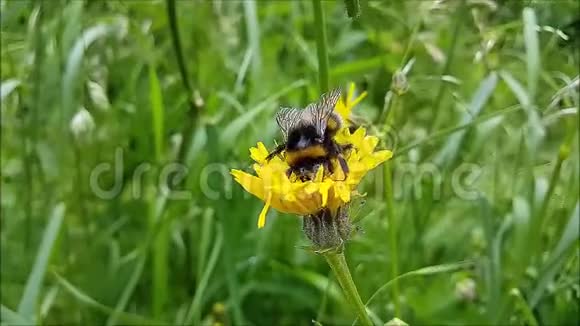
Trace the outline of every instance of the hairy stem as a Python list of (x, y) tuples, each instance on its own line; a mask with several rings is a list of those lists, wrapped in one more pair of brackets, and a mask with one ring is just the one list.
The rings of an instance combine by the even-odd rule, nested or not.
[(362, 301), (351, 275), (343, 252), (331, 250), (324, 253), (323, 254), (338, 280), (348, 301), (355, 310), (361, 323), (366, 326), (371, 326), (373, 324), (368, 315), (365, 306)]

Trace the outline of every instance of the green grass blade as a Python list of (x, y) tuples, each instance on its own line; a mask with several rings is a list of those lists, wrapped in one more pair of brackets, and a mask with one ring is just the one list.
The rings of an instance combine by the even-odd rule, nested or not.
[(71, 116), (75, 108), (75, 99), (77, 99), (76, 92), (78, 89), (78, 77), (82, 68), (81, 67), (85, 53), (88, 47), (97, 40), (107, 35), (109, 31), (109, 26), (102, 24), (86, 29), (81, 36), (76, 41), (69, 54), (64, 73), (63, 80), (62, 94), (63, 106), (65, 117)]
[(34, 322), (22, 316), (16, 312), (8, 308), (2, 304), (0, 304), (0, 313), (2, 324), (3, 325), (30, 325), (34, 324)]
[(156, 158), (159, 163), (162, 159), (162, 157), (164, 150), (163, 146), (164, 144), (164, 113), (165, 109), (163, 103), (163, 99), (158, 77), (154, 65), (149, 65), (149, 90), (152, 119), (152, 125), (154, 138)]
[(578, 242), (580, 235), (580, 231), (578, 227), (580, 224), (580, 205), (578, 202), (572, 213), (556, 247), (546, 262), (543, 269), (540, 274), (539, 280), (530, 297), (530, 305), (533, 309), (538, 304), (544, 292), (556, 274), (560, 271), (561, 265), (565, 262), (566, 254), (573, 245)]
[(270, 109), (275, 101), (280, 97), (296, 89), (306, 85), (306, 80), (297, 80), (286, 87), (263, 100), (254, 107), (228, 124), (223, 130), (220, 137), (220, 144), (226, 148), (232, 146), (232, 144), (236, 144), (236, 139), (242, 131), (246, 129), (250, 124), (254, 122), (257, 116), (266, 109)]
[[(167, 258), (168, 244), (169, 238), (168, 233), (169, 231), (167, 226), (162, 226), (154, 242), (152, 250), (152, 279), (153, 283), (152, 290), (152, 296), (153, 314), (156, 319), (160, 317), (167, 299), (168, 273), (167, 269), (168, 263)], [(164, 149), (164, 107), (161, 89), (155, 67), (151, 64), (149, 67), (149, 90), (152, 119), (152, 126), (154, 139), (156, 159), (157, 163), (162, 164)], [(154, 209), (150, 209), (152, 217), (150, 225), (152, 228), (155, 224)], [(155, 206), (153, 202), (151, 206)]]
[(3, 81), (0, 86), (0, 102), (3, 102), (5, 98), (13, 92), (21, 83), (19, 80), (15, 79), (10, 79)]
[[(275, 273), (287, 274), (295, 277), (312, 286), (322, 293), (326, 297), (331, 298), (333, 302), (340, 303), (344, 302), (341, 290), (337, 283), (330, 282), (328, 277), (315, 272), (294, 267), (292, 268), (276, 261), (270, 261), (269, 264)], [(330, 277), (333, 274), (329, 274)]]
[(201, 280), (196, 289), (195, 294), (185, 319), (185, 324), (190, 325), (200, 325), (202, 302), (203, 296), (207, 287), (209, 283), (210, 278), (217, 263), (220, 254), (222, 250), (223, 239), (223, 235), (222, 230), (218, 229), (216, 238), (209, 260), (202, 276)]
[(329, 89), (329, 67), (328, 46), (327, 39), (326, 22), (322, 0), (312, 0), (314, 16), (318, 62), (319, 83), (320, 93), (326, 93)]
[(57, 238), (63, 222), (65, 211), (65, 206), (63, 203), (59, 203), (53, 210), (48, 224), (46, 228), (31, 272), (29, 275), (22, 298), (18, 307), (18, 314), (27, 317), (31, 317), (35, 316), (39, 296), (53, 247)]
[(538, 326), (538, 323), (530, 307), (522, 295), (519, 289), (515, 288), (510, 291), (510, 295), (514, 298), (514, 304), (521, 312), (526, 321), (525, 325)]
[(113, 325), (117, 323), (117, 319), (123, 314), (122, 310), (123, 311), (127, 305), (130, 298), (142, 274), (146, 260), (147, 255), (142, 252), (138, 259), (137, 264), (119, 299), (106, 324), (108, 326)]
[(197, 269), (196, 278), (197, 284), (201, 283), (202, 274), (205, 269), (207, 257), (211, 242), (211, 237), (214, 218), (214, 212), (212, 208), (207, 208), (202, 217), (202, 225), (199, 236), (201, 240), (200, 240), (199, 244), (194, 244), (192, 250), (192, 251), (197, 248), (198, 249), (197, 262)]
[(533, 146), (535, 146), (545, 133), (538, 113), (532, 103), (533, 95), (528, 91), (526, 91), (519, 81), (506, 71), (501, 71), (499, 74), (514, 94), (524, 109), (525, 109), (528, 116), (528, 143)]
[(500, 71), (499, 74), (502, 79), (503, 79), (514, 94), (518, 100), (518, 101), (525, 109), (529, 109), (531, 104), (531, 100), (529, 95), (519, 81), (513, 77), (513, 75), (507, 71)]
[[(483, 110), (488, 101), (491, 97), (497, 85), (498, 78), (497, 73), (493, 72), (481, 82), (472, 99), (467, 109), (464, 113), (461, 119), (461, 124), (467, 124), (477, 118)], [(434, 160), (437, 165), (450, 164), (455, 160), (458, 154), (466, 132), (466, 130), (461, 130), (449, 137), (449, 139)]]
[(390, 280), (375, 291), (367, 301), (365, 305), (367, 306), (381, 293), (387, 290), (393, 285), (395, 281), (399, 281), (405, 279), (411, 278), (417, 276), (426, 276), (455, 271), (468, 268), (475, 264), (471, 261), (463, 261), (461, 262), (451, 263), (447, 264), (435, 265), (422, 268), (402, 274), (393, 279)]
[(246, 31), (248, 39), (249, 47), (251, 50), (251, 66), (252, 78), (257, 82), (258, 82), (257, 78), (261, 69), (260, 40), (260, 30), (258, 20), (257, 8), (255, 0), (243, 1), (244, 14), (246, 25)]
[(535, 98), (539, 76), (540, 70), (540, 58), (539, 43), (537, 31), (537, 25), (535, 13), (532, 8), (525, 8), (523, 11), (524, 33), (524, 39), (526, 51), (526, 58), (528, 81), (528, 91), (532, 102)]
[(54, 275), (61, 286), (65, 291), (82, 303), (105, 314), (115, 314), (119, 320), (121, 324), (142, 325), (156, 325), (163, 324), (162, 322), (149, 319), (136, 314), (126, 313), (120, 313), (109, 307), (97, 301), (76, 287), (61, 276), (55, 273)]
[(472, 127), (476, 125), (503, 115), (504, 115), (518, 111), (522, 109), (521, 105), (515, 105), (483, 116), (482, 116), (471, 121), (467, 123), (461, 124), (455, 127), (447, 128), (435, 132), (428, 137), (422, 139), (403, 147), (395, 152), (398, 154), (392, 159), (396, 159), (412, 149), (444, 138), (453, 133)]
[(330, 75), (334, 78), (338, 78), (357, 74), (361, 74), (368, 71), (372, 71), (383, 66), (385, 59), (386, 58), (382, 55), (378, 56), (340, 63), (331, 68)]

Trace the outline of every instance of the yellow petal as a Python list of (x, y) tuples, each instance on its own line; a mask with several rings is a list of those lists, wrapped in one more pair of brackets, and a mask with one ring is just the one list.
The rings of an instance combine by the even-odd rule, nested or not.
[(235, 181), (239, 183), (246, 191), (254, 195), (264, 201), (264, 184), (262, 179), (244, 172), (240, 170), (235, 170), (235, 169), (230, 172), (234, 177)]
[(266, 158), (269, 154), (269, 153), (265, 146), (262, 142), (258, 142), (257, 147), (254, 147), (250, 148), (250, 155), (252, 159), (256, 162), (261, 164), (265, 163), (266, 159)]
[(347, 95), (347, 103), (350, 104), (349, 102), (352, 98), (354, 95), (355, 88), (355, 84), (354, 82), (350, 82), (349, 85), (349, 89)]
[(351, 191), (349, 187), (348, 187), (343, 183), (337, 183), (334, 189), (338, 196), (342, 201), (342, 202), (346, 203), (350, 201), (350, 195)]
[(334, 138), (335, 141), (340, 144), (349, 144), (350, 142), (350, 136), (351, 138), (350, 132), (348, 128), (341, 128), (337, 133)]
[(339, 98), (339, 99), (335, 107), (335, 110), (340, 116), (343, 120), (344, 121), (348, 123), (348, 121), (350, 114), (350, 110), (347, 105), (342, 98)]
[(319, 188), (319, 184), (317, 183), (309, 183), (305, 188), (304, 186), (304, 190), (306, 194), (311, 194), (317, 192)]
[(318, 170), (315, 177), (314, 182), (318, 183), (322, 182), (324, 174), (324, 167), (321, 165), (318, 169)]
[(362, 151), (363, 149), (364, 153), (372, 153), (379, 141), (378, 137), (372, 136), (368, 136), (364, 138), (363, 142), (363, 146)]
[(258, 223), (258, 228), (262, 228), (265, 226), (266, 220), (266, 216), (271, 203), (272, 195), (271, 193), (268, 193), (267, 199), (265, 204), (259, 216)]
[(382, 150), (374, 153), (372, 154), (373, 158), (380, 162), (379, 163), (379, 164), (385, 161), (390, 159), (393, 155), (392, 151), (388, 150)]
[(355, 106), (367, 96), (367, 92), (365, 91), (364, 91), (356, 98), (350, 104), (351, 107), (353, 107)]
[(328, 182), (325, 182), (321, 184), (318, 190), (321, 196), (322, 202), (322, 207), (326, 207), (328, 199), (328, 191), (332, 183)]

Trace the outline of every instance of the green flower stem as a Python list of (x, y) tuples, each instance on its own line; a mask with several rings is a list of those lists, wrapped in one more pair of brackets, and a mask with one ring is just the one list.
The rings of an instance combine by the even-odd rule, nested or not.
[(359, 319), (364, 326), (372, 326), (373, 324), (366, 312), (366, 308), (361, 299), (351, 275), (343, 252), (331, 250), (324, 253), (323, 254), (338, 280), (348, 301), (356, 311)]
[(312, 0), (314, 12), (314, 17), (316, 28), (316, 38), (318, 62), (319, 79), (320, 93), (326, 93), (329, 89), (329, 64), (327, 44), (327, 38), (324, 13), (322, 6), (322, 0)]

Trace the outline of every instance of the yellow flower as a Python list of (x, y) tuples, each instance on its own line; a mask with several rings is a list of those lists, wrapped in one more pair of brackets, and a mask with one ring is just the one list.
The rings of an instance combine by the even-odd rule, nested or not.
[(351, 195), (356, 192), (356, 187), (367, 172), (392, 157), (392, 152), (388, 150), (374, 151), (379, 139), (373, 136), (367, 136), (365, 129), (361, 127), (351, 134), (348, 128), (342, 128), (335, 137), (336, 142), (340, 144), (352, 144), (352, 149), (344, 155), (349, 168), (349, 172), (346, 177), (336, 162), (332, 162), (336, 167), (333, 173), (329, 173), (321, 166), (313, 180), (303, 181), (296, 178), (288, 178), (286, 172), (289, 167), (285, 161), (277, 156), (267, 162), (266, 158), (269, 153), (263, 143), (259, 143), (250, 149), (251, 158), (256, 162), (253, 166), (256, 175), (233, 169), (231, 173), (237, 182), (241, 184), (243, 188), (265, 202), (258, 220), (258, 227), (261, 228), (265, 225), (267, 212), (272, 207), (282, 212), (305, 216), (317, 213), (323, 208), (327, 208), (334, 212), (351, 200)]
[(340, 98), (335, 107), (335, 111), (340, 115), (347, 124), (350, 118), (352, 109), (363, 99), (367, 96), (367, 91), (362, 92), (359, 96), (355, 97), (355, 84), (351, 82), (349, 85), (349, 89), (345, 100)]

